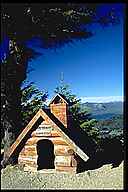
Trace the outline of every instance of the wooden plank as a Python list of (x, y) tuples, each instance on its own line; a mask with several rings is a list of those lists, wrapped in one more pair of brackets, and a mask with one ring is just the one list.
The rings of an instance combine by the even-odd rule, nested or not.
[(24, 150), (31, 151), (36, 151), (36, 146), (34, 145), (29, 146), (25, 145), (24, 148)]
[(60, 135), (58, 131), (54, 130), (50, 130), (48, 131), (48, 130), (44, 132), (44, 131), (41, 132), (40, 130), (40, 133), (36, 131), (33, 131), (31, 135), (33, 137), (46, 137), (44, 136), (49, 137), (59, 137)]
[(64, 145), (68, 146), (68, 145), (65, 140), (60, 137), (61, 138), (57, 137), (59, 138), (51, 139), (49, 140), (51, 140), (53, 144), (58, 145)]
[(38, 155), (37, 157), (37, 155), (33, 156), (24, 156), (22, 155), (21, 157), (21, 154), (18, 158), (19, 161), (23, 160), (24, 161), (33, 161), (37, 162)]
[(55, 156), (55, 165), (60, 166), (71, 166), (71, 156)]
[(33, 145), (37, 145), (35, 144), (41, 139), (43, 138), (35, 137), (31, 137), (33, 138), (28, 139), (26, 143), (26, 147), (27, 146), (31, 145), (29, 146)]
[(70, 156), (70, 154), (61, 152), (59, 151), (58, 151), (54, 154), (57, 156)]
[(47, 123), (43, 124), (43, 123), (38, 126), (38, 127), (34, 132), (33, 130), (32, 136), (51, 136), (51, 132), (53, 129), (53, 127), (49, 124), (45, 124)]
[(60, 135), (58, 131), (54, 130), (51, 131), (51, 136), (54, 137), (59, 137)]
[(38, 126), (41, 128), (51, 128), (51, 126), (48, 122), (44, 121)]
[(61, 137), (47, 137), (49, 138), (45, 137), (33, 137), (29, 139), (28, 140), (26, 143), (26, 145), (29, 145), (27, 146), (32, 145), (36, 145), (39, 140), (46, 139), (50, 139), (48, 140), (52, 141), (53, 144), (60, 145), (67, 145), (66, 141)]
[(66, 142), (64, 142), (66, 141), (61, 138), (56, 138), (54, 139), (50, 139), (54, 145), (64, 145), (68, 146)]
[(55, 145), (54, 147), (54, 151), (55, 155), (59, 155), (60, 156), (65, 155), (63, 156), (67, 155), (71, 155), (67, 152), (70, 150), (70, 146), (66, 145)]
[(51, 132), (46, 132), (44, 133), (40, 133), (42, 134), (36, 133), (35, 133), (31, 136), (38, 137), (51, 137)]
[(70, 172), (68, 173), (72, 172), (70, 173), (76, 173), (76, 167), (62, 166), (56, 166), (55, 169), (56, 171), (63, 172)]
[(21, 164), (19, 165), (31, 166), (36, 168), (37, 166), (37, 164), (33, 162), (27, 161), (21, 161), (17, 163)]
[(36, 156), (37, 155), (37, 151), (22, 151), (24, 152), (20, 152), (20, 156)]
[(20, 155), (18, 158), (18, 161), (27, 161), (25, 160), (32, 161), (36, 161), (36, 163), (38, 158), (37, 155), (29, 156), (24, 155)]
[(76, 153), (86, 162), (89, 158), (83, 151), (84, 150), (81, 150), (77, 145), (76, 149)]
[(34, 166), (37, 165), (37, 159), (33, 159), (26, 157), (19, 157), (18, 159), (18, 163), (21, 164), (30, 165)]
[(55, 130), (53, 129), (55, 128), (51, 128), (49, 129), (45, 128), (41, 127), (43, 128), (37, 129), (34, 131), (33, 131), (31, 135), (34, 137), (37, 137), (35, 136), (40, 137), (46, 137), (44, 136), (49, 137), (47, 136), (52, 137), (59, 137), (60, 136), (59, 131)]
[(24, 167), (24, 171), (26, 171), (37, 172), (37, 166), (31, 166), (33, 165), (30, 166), (28, 165)]
[(40, 132), (40, 133), (35, 131), (30, 135), (33, 137), (50, 137), (51, 135), (51, 131), (44, 132)]
[(20, 155), (28, 156), (26, 155), (31, 156), (37, 155), (37, 151), (36, 146), (32, 145), (33, 146), (28, 146), (26, 144), (20, 153)]

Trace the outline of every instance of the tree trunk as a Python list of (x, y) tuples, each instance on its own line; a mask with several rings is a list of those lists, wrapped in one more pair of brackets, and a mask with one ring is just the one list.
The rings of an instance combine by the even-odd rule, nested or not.
[(3, 135), (4, 147), (4, 152), (3, 159), (1, 163), (1, 167), (6, 167), (7, 164), (13, 164), (17, 163), (17, 155), (16, 155), (11, 156), (8, 160), (8, 153), (7, 153), (9, 148), (15, 141), (18, 135), (20, 134), (22, 126), (21, 111), (21, 85), (22, 81), (26, 78), (26, 64), (25, 62), (20, 64), (17, 63), (16, 56), (15, 54), (10, 54), (6, 61), (5, 62), (1, 64), (1, 113), (1, 126)]
[[(6, 164), (15, 164), (17, 161), (15, 156), (12, 156), (8, 161), (7, 157), (7, 153), (9, 148), (15, 141), (20, 132), (21, 128), (21, 122), (20, 105), (20, 96), (21, 98), (20, 92), (16, 92), (16, 90), (11, 90), (10, 88), (10, 95), (9, 92), (6, 96), (6, 102), (5, 111), (1, 111), (3, 112), (2, 117), (2, 126), (4, 130), (3, 140), (4, 144), (4, 154), (2, 164), (2, 165), (4, 168)], [(11, 82), (10, 83), (12, 86), (13, 87), (17, 87), (15, 86), (14, 86), (14, 82), (9, 81)], [(9, 83), (8, 85), (9, 88)]]
[[(15, 140), (15, 136), (11, 131), (10, 133), (8, 129), (7, 128), (4, 132), (4, 140), (3, 138), (4, 142), (4, 153), (3, 158), (1, 164), (3, 168), (7, 166), (5, 165), (11, 164), (15, 164), (16, 163), (16, 159), (15, 156), (12, 157), (8, 159), (8, 154), (7, 153), (9, 148), (13, 143)], [(7, 124), (9, 123), (8, 121)]]

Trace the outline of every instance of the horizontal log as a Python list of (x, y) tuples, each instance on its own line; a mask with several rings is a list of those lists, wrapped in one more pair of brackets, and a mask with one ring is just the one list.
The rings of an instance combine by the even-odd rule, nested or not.
[(37, 155), (35, 156), (25, 156), (21, 155), (18, 157), (18, 161), (23, 161), (21, 160), (26, 161), (33, 161), (37, 162), (38, 155), (37, 157)]
[(46, 139), (50, 139), (48, 140), (52, 141), (53, 144), (63, 145), (67, 145), (66, 141), (61, 137), (47, 137), (49, 138), (45, 137), (41, 138), (43, 137), (32, 137), (31, 139), (30, 137), (26, 143), (26, 145), (30, 146), (28, 145), (32, 146), (30, 145), (36, 145), (39, 140)]
[(71, 166), (71, 156), (55, 156), (55, 165), (60, 166)]
[(37, 155), (37, 151), (36, 146), (32, 145), (33, 146), (28, 146), (26, 144), (20, 153), (20, 155), (25, 155), (26, 157), (26, 155), (30, 156)]
[(45, 128), (50, 127), (52, 126), (48, 123), (49, 122), (44, 121), (38, 126), (41, 127), (47, 127)]
[(66, 145), (55, 145), (54, 147), (54, 151), (55, 155), (59, 155), (60, 157), (60, 155), (62, 156), (65, 155), (63, 156), (67, 155), (65, 156), (70, 155), (68, 152), (70, 150), (70, 146)]
[(72, 172), (70, 173), (76, 173), (76, 167), (62, 166), (55, 166), (55, 170), (61, 172), (70, 172), (68, 173)]
[(59, 139), (59, 137), (57, 138), (53, 139), (55, 138), (51, 139), (49, 140), (51, 140), (53, 144), (58, 145), (64, 145), (68, 146), (68, 145), (65, 140), (60, 137)]
[(33, 137), (59, 137), (60, 135), (58, 131), (48, 131), (46, 132), (39, 132), (41, 133), (34, 132), (30, 135)]
[(28, 139), (25, 144), (27, 146), (35, 145), (37, 141), (37, 139), (33, 137), (32, 137)]
[(58, 131), (54, 130), (51, 131), (51, 136), (54, 137), (59, 137), (60, 135)]
[(25, 150), (27, 151), (20, 152), (20, 156), (36, 156), (37, 155), (37, 151), (29, 151)]
[(31, 162), (27, 161), (29, 162), (21, 161), (20, 160), (19, 165), (29, 166), (32, 167), (37, 168), (37, 164), (33, 163), (35, 162)]
[(35, 159), (31, 159), (27, 157), (19, 157), (18, 159), (18, 163), (21, 164), (29, 165), (32, 166), (30, 165), (35, 166), (37, 165), (37, 160)]
[(43, 138), (40, 137), (32, 137), (28, 139), (26, 143), (26, 146), (36, 145), (37, 142)]
[(28, 166), (28, 165), (24, 167), (24, 171), (28, 171), (37, 172), (37, 166)]
[(24, 147), (24, 151), (36, 151), (36, 146), (34, 145), (29, 146), (25, 145)]
[(17, 164), (25, 166), (30, 166), (36, 168), (37, 168), (37, 164), (35, 164), (32, 162), (24, 162), (22, 161)]
[(51, 135), (51, 131), (43, 132), (38, 133), (38, 132), (35, 131), (30, 135), (35, 137), (38, 136), (36, 137), (40, 136), (38, 137), (45, 137), (43, 136), (47, 137), (49, 136), (50, 138)]
[(58, 151), (54, 154), (57, 156), (69, 156), (71, 155), (67, 153), (63, 153)]

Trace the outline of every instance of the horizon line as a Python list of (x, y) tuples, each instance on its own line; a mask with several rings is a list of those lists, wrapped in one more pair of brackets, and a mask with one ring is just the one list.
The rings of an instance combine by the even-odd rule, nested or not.
[[(88, 97), (84, 96), (86, 97), (80, 97), (81, 103), (87, 103), (85, 102), (96, 103), (102, 103), (117, 102), (123, 102), (124, 100), (123, 96), (104, 96), (92, 97)], [(50, 102), (52, 98), (48, 99), (47, 99), (45, 103), (45, 104), (49, 104), (49, 102)]]
[(96, 103), (94, 102), (99, 103), (104, 103), (115, 102), (122, 101), (123, 103), (124, 98), (123, 100), (123, 96), (104, 96), (92, 97), (88, 97), (84, 96), (86, 97), (80, 97), (82, 103), (89, 102)]

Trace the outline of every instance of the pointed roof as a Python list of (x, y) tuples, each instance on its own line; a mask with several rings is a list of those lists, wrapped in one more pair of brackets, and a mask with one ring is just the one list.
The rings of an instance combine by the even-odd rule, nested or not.
[(55, 95), (51, 100), (49, 104), (49, 105), (58, 97), (62, 99), (66, 104), (69, 104), (69, 102), (65, 96), (59, 93)]
[(69, 131), (48, 109), (39, 109), (39, 110), (36, 114), (32, 119), (21, 133), (16, 140), (9, 149), (6, 155), (8, 159), (12, 156), (18, 147), (22, 142), (22, 141), (33, 129), (33, 127), (41, 117), (43, 122), (47, 117), (48, 122), (52, 125), (53, 125), (55, 130), (57, 130), (62, 138), (66, 140), (67, 144), (69, 144), (76, 154), (77, 154), (85, 161), (87, 161), (89, 158), (89, 156), (85, 154), (85, 153), (73, 140), (70, 136)]

